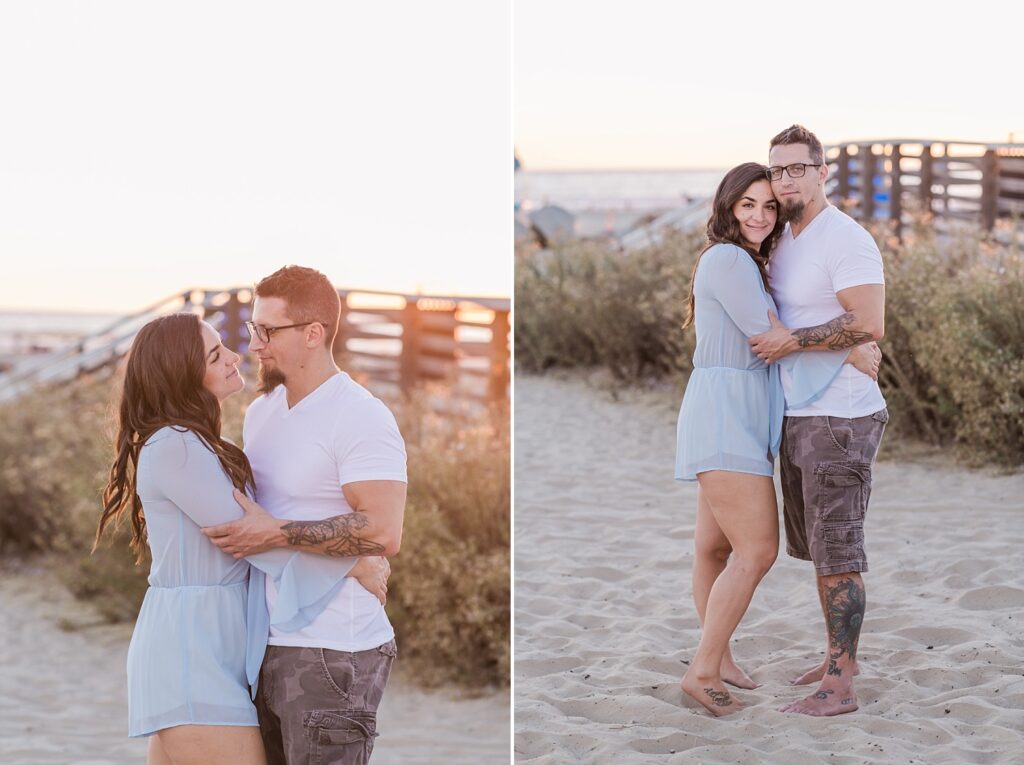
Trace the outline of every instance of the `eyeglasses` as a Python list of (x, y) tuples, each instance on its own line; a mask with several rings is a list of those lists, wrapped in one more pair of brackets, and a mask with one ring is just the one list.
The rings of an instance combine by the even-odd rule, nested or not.
[(247, 321), (244, 323), (251, 340), (254, 336), (262, 342), (269, 343), (274, 332), (286, 329), (307, 326), (314, 323), (323, 323), (315, 321), (273, 327), (269, 327), (257, 324), (251, 321)]
[(821, 163), (816, 164), (804, 163), (796, 163), (785, 166), (772, 166), (767, 168), (767, 172), (768, 178), (772, 181), (781, 180), (784, 169), (791, 179), (801, 178), (805, 175), (807, 167), (822, 167)]

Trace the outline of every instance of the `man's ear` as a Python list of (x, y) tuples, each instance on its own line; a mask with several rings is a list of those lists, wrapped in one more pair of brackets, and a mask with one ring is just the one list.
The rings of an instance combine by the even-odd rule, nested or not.
[(307, 326), (306, 342), (307, 348), (314, 348), (324, 343), (325, 339), (325, 330), (322, 324), (318, 322), (314, 322)]

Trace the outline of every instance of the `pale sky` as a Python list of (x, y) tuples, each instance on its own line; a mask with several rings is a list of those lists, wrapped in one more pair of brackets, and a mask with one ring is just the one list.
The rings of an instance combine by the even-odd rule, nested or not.
[(936, 2), (894, 0), (836, 3), (802, 0), (779, 3), (735, 1), (683, 3), (646, 0), (600, 4), (581, 0), (516, 0), (514, 4), (514, 137), (519, 156), (527, 169), (719, 168), (747, 161), (766, 161), (769, 138), (791, 124), (802, 123), (827, 143), (874, 138), (927, 138), (1005, 142), (1012, 131), (1024, 143), (1024, 100), (1020, 96), (1020, 23), (1024, 18), (1019, 3), (985, 0), (957, 3), (948, 10)]
[(51, 308), (114, 311), (136, 309), (187, 287), (246, 285), (290, 262), (319, 268), (341, 286), (448, 294), (509, 296), (511, 289), (511, 0), (374, 3), (324, 2), (64, 2), (3, 3), (0, 17), (0, 308)]

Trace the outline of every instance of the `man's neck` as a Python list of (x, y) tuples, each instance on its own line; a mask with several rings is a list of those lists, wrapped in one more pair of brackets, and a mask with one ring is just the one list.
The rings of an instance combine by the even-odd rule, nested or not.
[(799, 222), (792, 219), (789, 223), (792, 235), (795, 239), (810, 224), (813, 219), (830, 205), (826, 197), (823, 195), (813, 197), (811, 201), (805, 206), (803, 214)]
[(323, 356), (311, 362), (297, 372), (293, 372), (289, 374), (285, 383), (287, 404), (290, 409), (319, 387), (331, 377), (341, 372), (331, 357)]

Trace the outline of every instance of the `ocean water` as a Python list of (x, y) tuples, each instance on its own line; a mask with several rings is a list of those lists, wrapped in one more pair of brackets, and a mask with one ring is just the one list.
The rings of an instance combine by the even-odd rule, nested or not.
[(0, 356), (21, 356), (53, 349), (92, 333), (103, 330), (119, 317), (113, 314), (0, 311)]
[(602, 210), (647, 212), (680, 207), (695, 199), (712, 196), (726, 170), (577, 171), (541, 171), (521, 170), (515, 174), (515, 198), (517, 206), (527, 212), (551, 203), (573, 212)]

